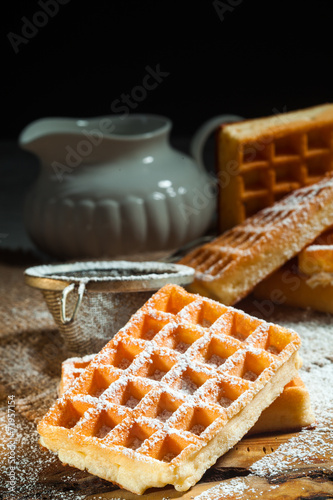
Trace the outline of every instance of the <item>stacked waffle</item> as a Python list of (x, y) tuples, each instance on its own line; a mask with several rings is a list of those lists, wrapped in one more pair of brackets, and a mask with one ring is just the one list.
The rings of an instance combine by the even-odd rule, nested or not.
[(185, 490), (198, 481), (207, 468), (236, 443), (252, 428), (264, 410), (276, 400), (286, 385), (298, 376), (300, 339), (295, 332), (252, 317), (242, 312), (205, 298), (191, 294), (176, 285), (167, 285), (160, 290), (134, 315), (123, 329), (91, 360), (86, 358), (78, 369), (83, 371), (70, 382), (64, 380), (66, 390), (39, 424), (38, 430), (41, 436), (41, 444), (58, 453), (62, 461), (111, 481), (135, 493), (142, 494), (148, 487), (172, 484), (179, 490)]

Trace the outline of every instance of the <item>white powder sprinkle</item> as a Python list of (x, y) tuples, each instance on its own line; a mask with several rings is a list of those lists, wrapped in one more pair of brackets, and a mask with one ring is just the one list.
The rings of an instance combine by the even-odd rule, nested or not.
[(195, 497), (198, 500), (212, 500), (212, 498), (228, 498), (229, 495), (232, 495), (232, 497), (237, 494), (242, 494), (247, 489), (247, 485), (243, 478), (234, 478), (229, 481), (221, 483), (221, 484), (209, 489), (206, 491)]

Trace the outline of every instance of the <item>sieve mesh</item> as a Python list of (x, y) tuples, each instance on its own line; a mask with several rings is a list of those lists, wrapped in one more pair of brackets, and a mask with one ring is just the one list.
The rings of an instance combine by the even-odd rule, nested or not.
[(72, 264), (46, 265), (29, 268), (25, 272), (25, 281), (29, 285), (42, 290), (46, 303), (58, 327), (68, 351), (76, 355), (83, 355), (99, 351), (128, 321), (133, 314), (161, 287), (168, 283), (184, 285), (193, 280), (194, 270), (189, 267), (171, 263), (156, 262), (110, 261), (98, 261), (94, 262), (79, 262)]

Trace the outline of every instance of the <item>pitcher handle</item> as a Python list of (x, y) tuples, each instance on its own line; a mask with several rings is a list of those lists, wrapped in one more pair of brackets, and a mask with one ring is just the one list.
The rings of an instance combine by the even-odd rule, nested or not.
[(85, 282), (81, 282), (78, 287), (78, 294), (74, 308), (71, 316), (67, 317), (66, 314), (66, 302), (68, 294), (75, 289), (76, 285), (73, 283), (67, 286), (63, 291), (61, 299), (60, 319), (62, 324), (67, 325), (73, 322), (78, 312), (79, 308), (81, 304), (85, 289)]
[(196, 161), (199, 166), (203, 169), (205, 168), (203, 161), (203, 150), (205, 143), (209, 136), (217, 127), (223, 123), (230, 122), (241, 121), (245, 119), (241, 116), (224, 114), (212, 118), (207, 121), (197, 130), (192, 139), (190, 145), (190, 152), (192, 156)]

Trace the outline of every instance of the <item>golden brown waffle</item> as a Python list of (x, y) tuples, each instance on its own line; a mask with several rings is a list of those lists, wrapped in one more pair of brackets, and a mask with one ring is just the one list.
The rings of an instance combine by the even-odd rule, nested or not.
[(264, 409), (276, 399), (283, 389), (298, 373), (300, 338), (295, 332), (252, 317), (240, 311), (189, 293), (175, 285), (167, 285), (160, 290), (133, 316), (127, 324), (94, 358), (68, 391), (56, 402), (38, 425), (42, 445), (58, 453), (60, 460), (113, 482), (135, 493), (141, 494), (149, 487), (170, 484), (183, 491), (195, 484), (212, 464), (238, 441), (255, 423)]
[(318, 181), (328, 172), (333, 171), (333, 104), (327, 104), (298, 111), (221, 126), (217, 135), (217, 172), (219, 183), (219, 228), (221, 232), (239, 224), (258, 211), (269, 206), (291, 191)]
[(226, 232), (212, 241), (194, 250), (184, 257), (179, 263), (195, 268), (195, 277), (193, 283), (187, 288), (191, 291), (216, 299), (227, 305), (232, 305), (241, 299), (251, 291), (255, 285), (277, 269), (308, 245), (325, 230), (333, 224), (333, 178), (332, 174), (318, 183), (295, 191), (270, 207), (265, 208), (239, 225)]
[(301, 251), (298, 257), (298, 264), (300, 271), (308, 275), (312, 275), (318, 273), (333, 273), (333, 228), (331, 228), (321, 235), (310, 245)]
[[(294, 431), (313, 424), (315, 419), (311, 406), (309, 394), (301, 378), (298, 376), (287, 384), (279, 397), (266, 409), (265, 409), (252, 429), (250, 429), (249, 433), (279, 432)], [(72, 385), (75, 379), (79, 377), (95, 355), (91, 355), (83, 358), (69, 358), (62, 363), (62, 370), (61, 381), (59, 389), (59, 396), (62, 396)]]

